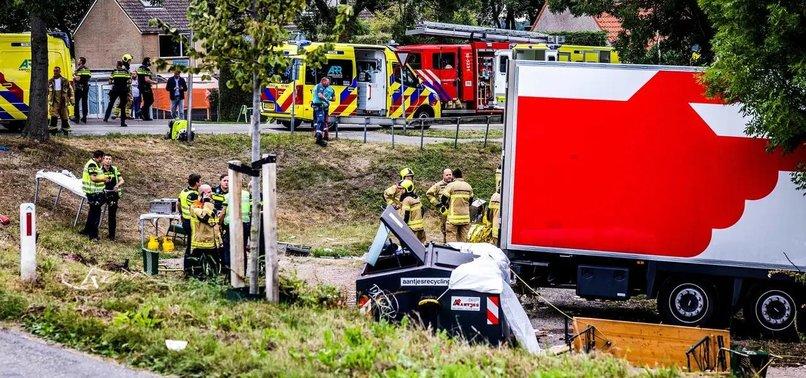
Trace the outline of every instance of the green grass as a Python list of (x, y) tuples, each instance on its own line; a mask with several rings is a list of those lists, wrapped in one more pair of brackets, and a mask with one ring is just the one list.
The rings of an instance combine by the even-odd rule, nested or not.
[[(443, 138), (452, 139), (456, 138), (456, 134), (455, 130), (441, 129), (430, 128), (422, 131), (422, 135), (427, 138)], [(483, 139), (485, 136), (485, 130), (461, 130), (461, 126), (457, 139)], [(421, 136), (421, 131), (416, 125), (412, 128), (404, 130), (397, 128), (393, 131), (395, 135), (417, 137)], [(488, 135), (488, 139), (498, 139), (503, 137), (503, 131), (498, 129), (490, 129)], [(392, 130), (386, 128), (379, 131), (388, 134), (392, 134)]]
[[(215, 181), (229, 159), (247, 159), (250, 140), (244, 136), (202, 136), (191, 146), (142, 135), (138, 136), (69, 138), (38, 146), (14, 137), (0, 136), (0, 144), (11, 147), (0, 160), (0, 179), (9, 184), (0, 200), (0, 213), (15, 214), (21, 201), (29, 201), (33, 194), (29, 179), (37, 169), (68, 169), (78, 172), (92, 150), (100, 148), (115, 154), (128, 183), (119, 218), (118, 242), (90, 243), (66, 225), (72, 220), (69, 198), (58, 209), (43, 201), (39, 207), (38, 281), (34, 283), (20, 283), (17, 223), (0, 229), (0, 321), (12, 322), (43, 338), (164, 374), (192, 376), (461, 376), (611, 377), (677, 375), (673, 370), (649, 371), (630, 367), (626, 362), (604, 356), (533, 356), (518, 348), (492, 348), (433, 333), (408, 322), (401, 325), (377, 323), (344, 306), (345, 299), (331, 286), (308, 286), (288, 271), (281, 275), (281, 304), (274, 305), (259, 301), (229, 299), (221, 283), (184, 280), (178, 274), (142, 275), (136, 219), (152, 198), (175, 196), (188, 172), (200, 172), (206, 180)], [(424, 192), (445, 167), (462, 168), (480, 198), (491, 195), (501, 147), (469, 144), (457, 151), (447, 146), (430, 146), (421, 152), (415, 147), (402, 147), (392, 150), (386, 146), (339, 141), (324, 149), (313, 148), (308, 137), (273, 134), (263, 137), (262, 150), (278, 153), (278, 200), (280, 241), (314, 246), (315, 254), (326, 256), (359, 255), (365, 251), (377, 227), (383, 189), (398, 179), (397, 172), (406, 165), (415, 171), (418, 191)], [(166, 339), (188, 340), (188, 348), (174, 353), (164, 346)], [(95, 266), (100, 288), (78, 286)], [(132, 272), (115, 270), (127, 259)]]
[[(9, 237), (0, 243), (0, 320), (16, 322), (33, 334), (72, 347), (161, 373), (183, 376), (276, 376), (374, 375), (395, 376), (482, 376), (601, 377), (658, 376), (659, 372), (632, 368), (623, 361), (604, 356), (533, 356), (518, 348), (474, 345), (420, 328), (411, 321), (398, 325), (375, 322), (342, 305), (343, 299), (334, 288), (326, 286), (310, 287), (292, 275), (283, 275), (281, 281), (282, 304), (274, 305), (261, 301), (227, 299), (225, 287), (217, 283), (182, 279), (175, 275), (148, 276), (129, 273), (114, 273), (96, 289), (79, 290), (63, 284), (80, 282), (90, 269), (86, 264), (61, 257), (70, 249), (77, 248), (79, 254), (97, 254), (100, 263), (109, 259), (103, 252), (116, 258), (137, 256), (134, 251), (111, 244), (88, 244), (70, 231), (46, 222), (42, 225), (63, 240), (65, 248), (43, 242), (39, 258), (53, 263), (40, 265), (38, 282), (34, 284), (20, 283), (16, 275), (17, 255)], [(165, 339), (188, 341), (187, 349), (177, 352), (166, 350)]]

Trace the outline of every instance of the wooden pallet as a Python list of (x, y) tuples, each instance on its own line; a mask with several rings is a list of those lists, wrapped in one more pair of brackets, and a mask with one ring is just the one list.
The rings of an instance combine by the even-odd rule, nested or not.
[(658, 367), (678, 367), (684, 370), (697, 371), (724, 371), (730, 366), (729, 353), (720, 353), (720, 347), (730, 347), (730, 334), (728, 330), (702, 328), (601, 319), (574, 317), (573, 324), (575, 334), (572, 344), (574, 350), (584, 352), (597, 351), (611, 354), (624, 359), (637, 366)]

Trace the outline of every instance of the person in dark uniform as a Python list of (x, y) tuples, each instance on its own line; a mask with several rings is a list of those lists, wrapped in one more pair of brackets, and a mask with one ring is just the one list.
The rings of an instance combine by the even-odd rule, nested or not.
[(75, 88), (74, 93), (74, 123), (84, 122), (86, 124), (86, 120), (88, 112), (88, 104), (89, 82), (91, 76), (91, 71), (86, 65), (86, 58), (81, 56), (78, 60), (78, 66), (74, 75)]
[(105, 190), (104, 190), (106, 199), (108, 216), (108, 239), (113, 241), (115, 240), (116, 222), (116, 217), (120, 195), (120, 186), (125, 182), (117, 166), (112, 165), (112, 155), (106, 154), (103, 159), (102, 164), (102, 170), (104, 175), (110, 179), (105, 182)]
[(115, 70), (112, 71), (110, 78), (110, 84), (113, 86), (109, 93), (109, 103), (105, 113), (104, 122), (108, 122), (113, 107), (116, 100), (119, 100), (120, 117), (121, 121), (120, 127), (126, 127), (126, 113), (125, 109), (129, 93), (129, 87), (131, 83), (131, 77), (129, 72), (125, 69), (122, 61), (118, 61)]
[(151, 62), (149, 57), (145, 57), (142, 62), (142, 65), (136, 70), (138, 86), (143, 103), (141, 109), (141, 119), (145, 121), (151, 121), (151, 107), (154, 101), (154, 98), (152, 88), (152, 84), (157, 84), (153, 79), (153, 75), (150, 69)]

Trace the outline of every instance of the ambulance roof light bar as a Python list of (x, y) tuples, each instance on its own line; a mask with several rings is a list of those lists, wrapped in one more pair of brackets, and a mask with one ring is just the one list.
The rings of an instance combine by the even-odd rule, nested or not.
[(534, 32), (502, 29), (435, 22), (424, 21), (418, 23), (415, 28), (406, 31), (406, 35), (423, 35), (447, 37), (470, 39), (470, 40), (510, 42), (523, 43), (562, 43), (557, 40), (564, 37), (558, 36), (553, 36), (542, 33)]

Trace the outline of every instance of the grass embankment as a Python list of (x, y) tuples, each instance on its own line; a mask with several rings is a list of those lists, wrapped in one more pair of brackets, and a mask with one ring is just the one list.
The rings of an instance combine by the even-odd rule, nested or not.
[[(474, 346), (406, 324), (398, 326), (370, 321), (342, 304), (344, 299), (330, 286), (309, 287), (285, 273), (281, 293), (286, 304), (272, 305), (260, 301), (227, 300), (224, 285), (181, 279), (177, 273), (149, 277), (140, 273), (136, 218), (151, 198), (174, 196), (189, 171), (198, 171), (211, 181), (223, 170), (225, 160), (247, 156), (248, 139), (234, 136), (201, 137), (192, 148), (145, 135), (128, 137), (58, 139), (42, 146), (9, 137), (0, 137), (0, 143), (11, 148), (0, 156), (0, 177), (6, 185), (6, 195), (0, 197), (0, 213), (17, 214), (19, 204), (33, 197), (33, 176), (37, 168), (78, 171), (92, 149), (100, 148), (114, 153), (128, 181), (119, 223), (120, 230), (118, 242), (89, 243), (67, 226), (72, 216), (65, 205), (56, 210), (44, 199), (39, 206), (38, 282), (29, 285), (19, 281), (18, 222), (0, 229), (0, 321), (10, 321), (41, 337), (157, 372), (185, 376), (309, 376), (339, 375), (438, 376), (604, 376), (671, 375), (675, 372), (635, 370), (622, 361), (602, 356), (535, 357), (519, 349)], [(444, 166), (462, 166), (482, 197), (490, 194), (498, 149), (465, 148), (461, 152), (437, 146), (420, 153), (403, 147), (392, 151), (383, 146), (338, 142), (323, 150), (310, 146), (308, 138), (273, 135), (265, 137), (265, 149), (278, 152), (280, 228), (283, 239), (330, 248), (356, 248), (369, 242), (381, 204), (380, 191), (394, 179), (401, 166), (410, 165), (420, 177), (437, 177)], [(189, 346), (179, 353), (166, 350), (165, 339), (187, 340)], [(119, 269), (124, 260), (129, 259), (133, 273)], [(93, 270), (98, 287), (90, 279), (81, 285)]]
[[(427, 138), (436, 138), (455, 139), (457, 136), (455, 130), (430, 128), (422, 131), (423, 136)], [(476, 129), (470, 130), (461, 130), (461, 127), (457, 139), (483, 139), (485, 136), (485, 130), (480, 130)], [(421, 137), (421, 130), (415, 125), (408, 129), (404, 130), (400, 128), (395, 128), (394, 134), (400, 136), (404, 136)], [(503, 131), (499, 129), (493, 129), (491, 128), (488, 133), (488, 139), (499, 139), (503, 137)], [(388, 134), (392, 134), (392, 129), (385, 128), (379, 131)]]

